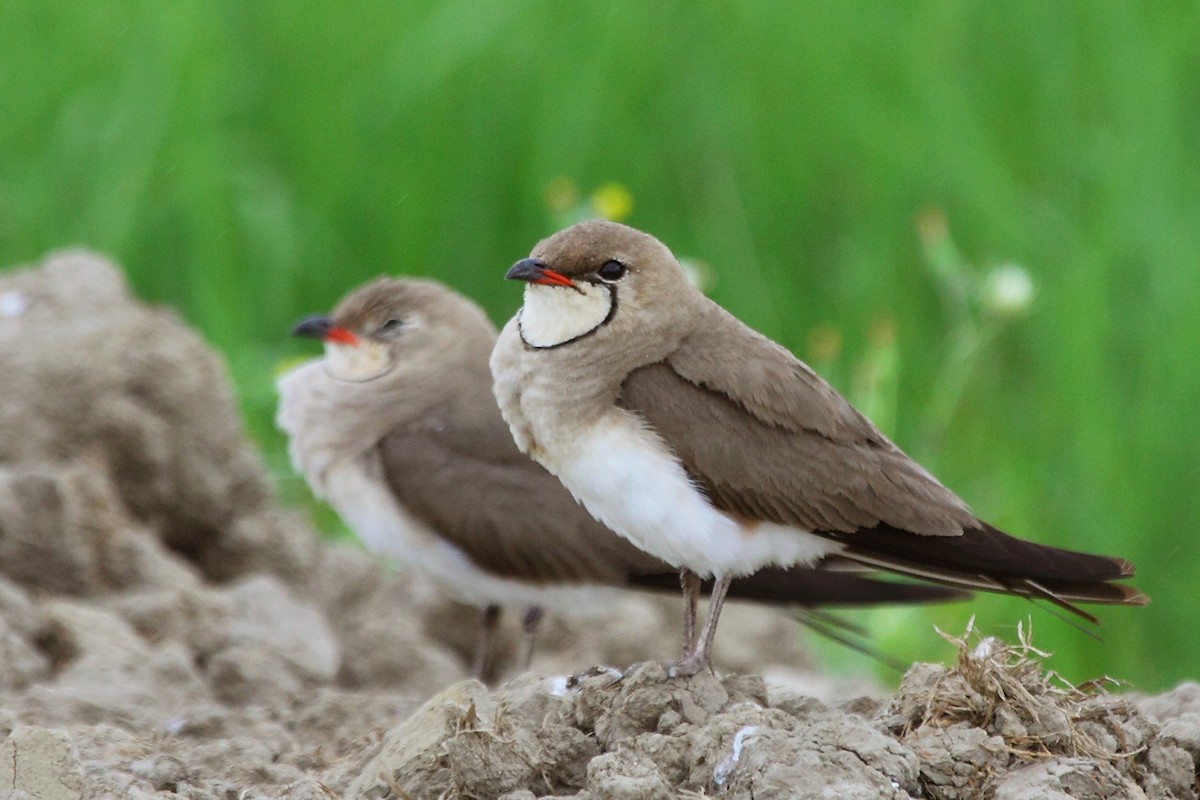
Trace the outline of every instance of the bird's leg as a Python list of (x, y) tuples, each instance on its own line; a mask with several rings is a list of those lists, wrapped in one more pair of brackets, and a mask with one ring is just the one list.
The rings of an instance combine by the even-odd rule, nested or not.
[(479, 624), (473, 663), (473, 673), (475, 678), (486, 684), (490, 684), (494, 674), (493, 653), (494, 635), (501, 613), (501, 608), (497, 605), (488, 605), (480, 608)]
[(540, 606), (529, 606), (522, 621), (522, 637), (518, 663), (518, 667), (521, 672), (525, 672), (529, 670), (536, 644), (537, 636), (544, 611)]
[(686, 568), (680, 568), (680, 578), (684, 601), (683, 648), (683, 657), (685, 657), (695, 649), (697, 638), (697, 625), (696, 625), (698, 606), (701, 590), (701, 580), (698, 574)]
[(708, 610), (704, 627), (700, 634), (701, 653), (704, 665), (708, 664), (718, 622), (732, 579), (726, 576), (715, 578), (713, 588), (710, 594)]
[(690, 676), (710, 666), (711, 650), (718, 621), (731, 580), (729, 577), (724, 576), (715, 578), (709, 601), (706, 619), (693, 648), (670, 671), (671, 676)]

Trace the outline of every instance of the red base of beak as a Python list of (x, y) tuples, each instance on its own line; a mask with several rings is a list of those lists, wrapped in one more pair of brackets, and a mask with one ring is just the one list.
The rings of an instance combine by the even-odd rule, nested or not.
[(352, 345), (357, 345), (359, 340), (357, 336), (352, 332), (345, 328), (335, 326), (330, 328), (325, 336), (325, 340), (341, 344)]

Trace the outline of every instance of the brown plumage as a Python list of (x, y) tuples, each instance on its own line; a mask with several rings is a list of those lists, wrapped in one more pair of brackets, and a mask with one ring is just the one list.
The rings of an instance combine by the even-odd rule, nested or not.
[[(380, 278), (349, 293), (329, 316), (312, 317), (297, 325), (297, 334), (325, 340), (327, 356), (299, 367), (280, 379), (279, 425), (288, 433), (292, 461), (318, 495), (328, 499), (372, 551), (425, 571), (453, 598), (487, 607), (511, 601), (531, 605), (578, 602), (560, 591), (574, 587), (679, 587), (679, 572), (606, 529), (582, 509), (556, 478), (519, 451), (495, 404), (487, 361), (497, 333), (479, 307), (441, 285), (428, 280)], [(962, 593), (932, 587), (880, 582), (846, 573), (770, 570), (734, 586), (733, 594), (782, 605), (819, 606), (954, 599)], [(489, 627), (496, 613), (481, 617)]]
[[(1072, 552), (1017, 539), (977, 519), (966, 504), (902, 451), (806, 365), (783, 348), (745, 325), (690, 286), (672, 253), (652, 236), (615, 223), (591, 220), (539, 242), (531, 257), (515, 264), (507, 277), (528, 281), (523, 309), (503, 331), (491, 359), (497, 400), (520, 446), (560, 476), (575, 495), (613, 528), (676, 565), (719, 577), (742, 574), (764, 564), (798, 558), (785, 536), (776, 549), (747, 550), (759, 525), (771, 524), (825, 540), (828, 556), (952, 585), (1047, 599), (1093, 621), (1075, 602), (1142, 604), (1148, 600), (1137, 589), (1112, 582), (1133, 575), (1133, 566), (1123, 559)], [(624, 497), (597, 489), (618, 482), (583, 465), (596, 462), (604, 442), (619, 441), (640, 455), (645, 474), (621, 485), (630, 493), (659, 479), (659, 496), (674, 487), (666, 464), (675, 461), (714, 512), (705, 546), (696, 525), (669, 532), (639, 521), (656, 496)], [(742, 529), (742, 539), (728, 532), (729, 519)], [(612, 469), (621, 469), (621, 453), (612, 453)]]
[[(716, 508), (743, 517), (791, 525), (835, 539), (846, 546), (843, 556), (873, 566), (965, 587), (1049, 599), (1094, 622), (1094, 618), (1070, 602), (1142, 603), (1145, 597), (1135, 588), (1110, 582), (1134, 575), (1133, 565), (1123, 559), (1085, 554), (1025, 541), (1004, 533), (971, 515), (965, 505), (842, 400), (843, 414), (823, 421), (828, 432), (796, 425), (786, 418), (771, 422), (772, 408), (750, 399), (744, 406), (716, 387), (719, 380), (739, 381), (737, 366), (753, 362), (731, 360), (723, 373), (706, 372), (688, 361), (701, 348), (690, 342), (677, 359), (696, 381), (676, 372), (676, 358), (634, 370), (623, 383), (620, 403), (646, 420), (673, 448), (690, 475)], [(806, 370), (795, 373), (794, 384), (807, 387), (820, 379)], [(726, 447), (728, 439), (737, 439), (739, 447)], [(711, 328), (700, 339), (713, 337)]]

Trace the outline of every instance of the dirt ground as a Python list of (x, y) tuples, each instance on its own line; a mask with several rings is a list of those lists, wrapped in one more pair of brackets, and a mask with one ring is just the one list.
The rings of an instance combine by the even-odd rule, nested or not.
[[(322, 542), (303, 518), (280, 507), (257, 452), (247, 443), (221, 359), (171, 313), (131, 299), (118, 269), (92, 254), (66, 253), (0, 276), (0, 691), (0, 798), (289, 798), (574, 798), (626, 800), (707, 796), (734, 798), (1196, 798), (1200, 735), (1200, 687), (1192, 683), (1150, 698), (1071, 690), (1044, 673), (1030, 648), (972, 636), (960, 642), (955, 666), (914, 665), (894, 695), (816, 674), (800, 649), (791, 619), (750, 608), (731, 608), (720, 632), (718, 674), (670, 681), (655, 662), (675, 650), (677, 599), (628, 595), (601, 624), (550, 620), (532, 671), (490, 690), (465, 678), (474, 625), (473, 611), (444, 601), (414, 576), (395, 573), (352, 546)], [(514, 649), (516, 625), (509, 623), (503, 646)], [(592, 663), (617, 666), (580, 673)]]

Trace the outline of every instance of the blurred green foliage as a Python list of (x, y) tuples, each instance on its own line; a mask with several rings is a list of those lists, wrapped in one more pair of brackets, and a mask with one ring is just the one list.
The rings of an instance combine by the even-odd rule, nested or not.
[[(26, 3), (6, 0), (0, 12), (0, 264), (18, 265), (70, 244), (102, 249), (121, 262), (141, 295), (175, 307), (228, 357), (250, 425), (291, 501), (304, 497), (271, 426), (274, 374), (281, 360), (312, 350), (287, 339), (289, 322), (328, 307), (351, 286), (383, 272), (434, 275), (478, 299), (499, 323), (519, 306), (520, 288), (500, 280), (505, 268), (555, 227), (565, 190), (587, 193), (612, 181), (634, 198), (629, 220), (708, 268), (712, 296), (750, 323), (813, 361), (990, 521), (1030, 539), (1129, 557), (1156, 603), (1145, 609), (1102, 609), (1104, 642), (1097, 643), (1021, 601), (994, 597), (929, 612), (881, 611), (864, 618), (882, 647), (906, 659), (949, 655), (929, 623), (960, 632), (974, 610), (984, 631), (1007, 636), (1032, 611), (1039, 645), (1057, 653), (1052, 665), (1076, 681), (1106, 673), (1154, 690), (1198, 673), (1200, 637), (1193, 636), (1200, 571), (1196, 402), (1200, 392), (1200, 48), (1200, 6), (1194, 2), (760, 2), (358, 2), (196, 0)], [(1033, 308), (994, 331), (945, 298), (956, 270), (980, 276), (1005, 261), (1022, 265), (1037, 288)], [(949, 258), (922, 235), (948, 229)]]

